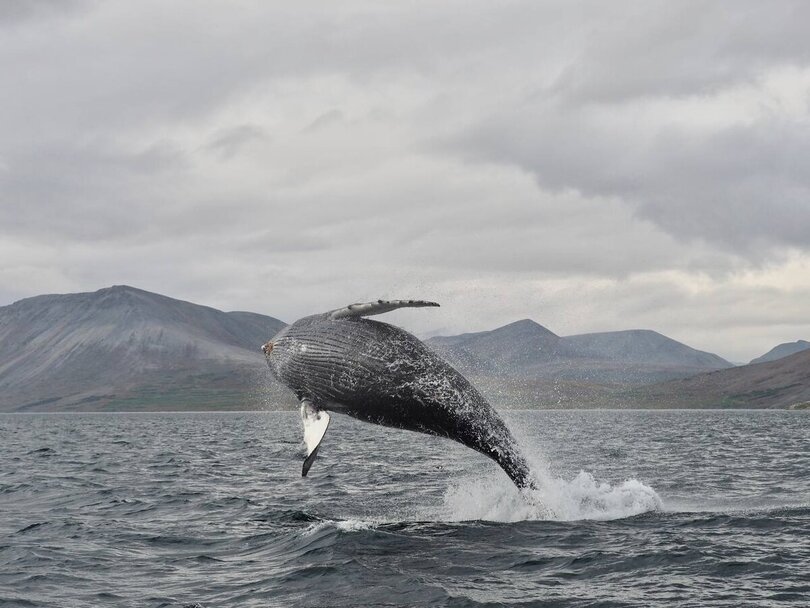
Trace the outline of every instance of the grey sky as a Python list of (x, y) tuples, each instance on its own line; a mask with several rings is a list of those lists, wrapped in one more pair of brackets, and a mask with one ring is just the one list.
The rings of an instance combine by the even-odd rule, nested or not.
[(123, 283), (222, 308), (254, 310), (287, 319), (360, 300), (392, 296), (436, 299), (442, 309), (398, 313), (390, 318), (418, 332), (479, 330), (529, 316), (560, 334), (646, 327), (734, 360), (749, 360), (783, 341), (810, 337), (810, 36), (810, 4), (803, 2), (488, 2), (342, 3), (11, 1), (0, 7), (0, 305), (38, 293), (82, 291)]

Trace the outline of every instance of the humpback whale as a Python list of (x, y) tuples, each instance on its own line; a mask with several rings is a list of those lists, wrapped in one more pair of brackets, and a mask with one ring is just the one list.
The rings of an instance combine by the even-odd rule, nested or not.
[(439, 306), (433, 302), (417, 300), (379, 300), (374, 302), (358, 303), (324, 313), (302, 318), (282, 330), (262, 346), (268, 365), (279, 381), (291, 389), (299, 399), (307, 454), (302, 467), (302, 476), (306, 476), (315, 458), (330, 421), (329, 411), (347, 415), (366, 422), (450, 438), (493, 459), (519, 488), (533, 487), (527, 463), (503, 420), (466, 378), (414, 336), (399, 327), (365, 318), (401, 308)]

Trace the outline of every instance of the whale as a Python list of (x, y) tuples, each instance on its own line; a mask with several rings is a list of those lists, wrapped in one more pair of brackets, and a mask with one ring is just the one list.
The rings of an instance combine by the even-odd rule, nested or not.
[(261, 347), (271, 371), (280, 382), (293, 391), (299, 401), (306, 453), (301, 474), (306, 478), (331, 421), (330, 412), (342, 414), (369, 423), (448, 438), (464, 445), (494, 460), (520, 489), (534, 487), (527, 462), (520, 450), (517, 442), (498, 413), (465, 377), (413, 335), (396, 326), (366, 318), (401, 308), (436, 307), (438, 303), (421, 300), (379, 300), (372, 302), (358, 303), (324, 313), (304, 317), (285, 327)]

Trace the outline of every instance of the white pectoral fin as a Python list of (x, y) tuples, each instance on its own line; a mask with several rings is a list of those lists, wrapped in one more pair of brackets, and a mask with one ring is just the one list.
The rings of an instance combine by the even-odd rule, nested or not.
[(400, 308), (417, 307), (439, 307), (438, 303), (421, 300), (377, 300), (377, 301), (362, 303), (356, 303), (330, 312), (328, 316), (332, 319), (336, 319), (377, 315), (395, 310)]
[(319, 409), (313, 405), (311, 401), (303, 400), (300, 409), (304, 430), (304, 440), (307, 450), (307, 455), (304, 461), (302, 469), (302, 477), (306, 476), (317, 455), (318, 448), (327, 430), (330, 420), (329, 414), (325, 411)]

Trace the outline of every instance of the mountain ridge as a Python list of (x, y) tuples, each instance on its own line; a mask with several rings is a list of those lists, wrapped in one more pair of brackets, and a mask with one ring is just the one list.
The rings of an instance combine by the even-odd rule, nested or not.
[(219, 310), (128, 286), (118, 285), (91, 292), (72, 294), (52, 294), (23, 299), (0, 309), (0, 409), (36, 408), (39, 402), (50, 407), (68, 407), (87, 402), (109, 403), (137, 397), (145, 386), (159, 394), (162, 387), (179, 393), (183, 387), (199, 388), (195, 394), (203, 395), (205, 387), (239, 393), (252, 375), (260, 374), (266, 367), (258, 346), (285, 325), (279, 319), (254, 313), (232, 315)]
[[(0, 411), (199, 409), (255, 409), (265, 407), (296, 407), (293, 395), (273, 379), (258, 347), (285, 325), (278, 318), (246, 311), (225, 311), (118, 284), (92, 292), (73, 294), (48, 294), (22, 299), (0, 308)], [(522, 319), (491, 330), (431, 338), (424, 341), (468, 377), (498, 407), (687, 407), (698, 403), (713, 407), (791, 407), (801, 402), (810, 383), (798, 353), (774, 362), (735, 367), (717, 355), (697, 350), (652, 330), (624, 330), (561, 336), (531, 319)]]
[(717, 355), (694, 349), (653, 330), (641, 329), (590, 333), (567, 336), (559, 336), (547, 328), (529, 319), (524, 319), (487, 331), (448, 336), (434, 336), (425, 342), (459, 367), (460, 371), (478, 376), (499, 373), (521, 377), (560, 377), (571, 380), (640, 384), (689, 375), (709, 370), (729, 368), (734, 366)]
[(770, 361), (774, 361), (779, 359), (805, 350), (810, 349), (810, 342), (801, 339), (794, 342), (783, 343), (776, 346), (766, 353), (761, 356), (751, 360), (749, 364), (756, 364)]
[(779, 408), (802, 409), (810, 408), (810, 349), (806, 349), (787, 356), (771, 361), (721, 370), (639, 388), (629, 395), (643, 405), (652, 407), (687, 408)]

